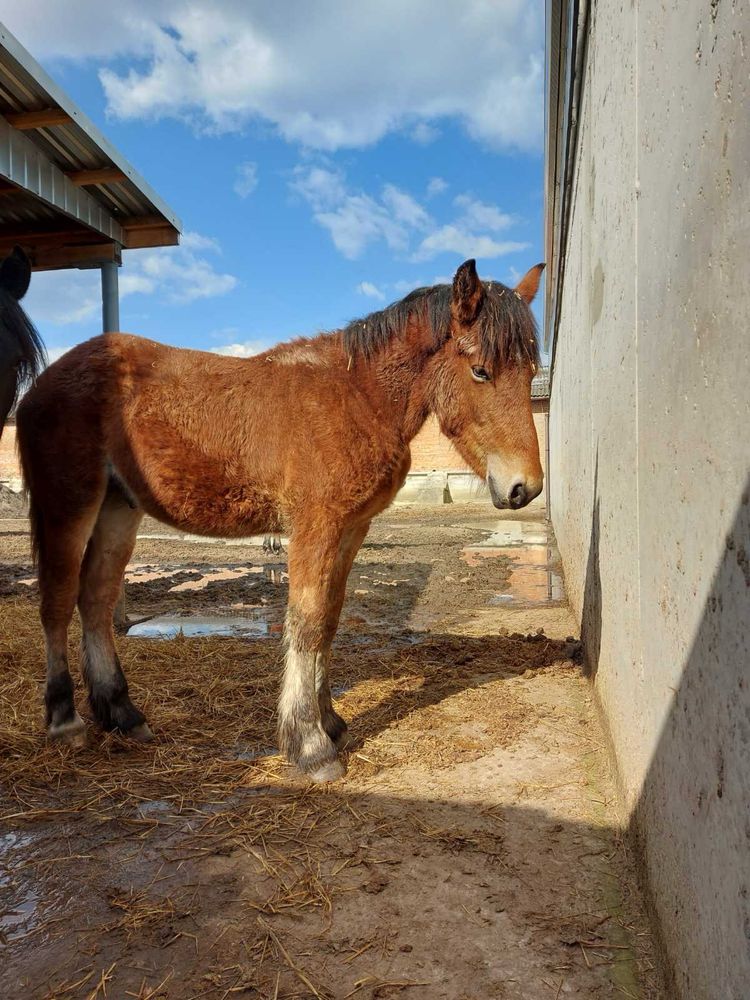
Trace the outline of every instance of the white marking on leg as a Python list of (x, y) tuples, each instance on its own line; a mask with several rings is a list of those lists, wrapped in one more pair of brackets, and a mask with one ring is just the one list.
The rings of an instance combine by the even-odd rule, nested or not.
[(330, 649), (315, 654), (315, 689), (317, 693), (325, 691), (328, 686), (328, 672), (330, 657)]
[[(281, 749), (291, 761), (298, 764), (304, 772), (314, 774), (322, 767), (336, 762), (336, 751), (335, 746), (323, 727), (316, 688), (316, 665), (318, 656), (315, 652), (301, 648), (292, 636), (289, 640), (286, 654), (284, 676), (279, 704), (279, 734)], [(320, 780), (334, 780), (331, 778), (324, 778)]]
[(310, 682), (315, 675), (315, 654), (298, 648), (294, 643), (290, 642), (287, 648), (281, 694), (279, 704), (279, 714), (282, 719), (292, 718), (296, 716), (300, 707), (304, 704), (306, 693), (310, 691), (311, 686)]
[(116, 671), (115, 664), (115, 654), (113, 644), (107, 635), (100, 631), (88, 630), (83, 633), (82, 641), (83, 653), (86, 663), (86, 668), (89, 685), (101, 684), (112, 678)]

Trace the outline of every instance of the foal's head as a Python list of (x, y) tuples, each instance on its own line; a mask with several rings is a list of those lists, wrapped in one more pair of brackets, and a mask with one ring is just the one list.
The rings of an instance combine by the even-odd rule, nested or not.
[(399, 370), (412, 368), (418, 388), (414, 433), (430, 410), (437, 415), (441, 428), (473, 470), (486, 481), (496, 508), (522, 508), (541, 492), (543, 480), (532, 410), (530, 384), (538, 362), (536, 327), (529, 305), (536, 293), (544, 264), (535, 265), (513, 290), (495, 281), (481, 282), (473, 259), (460, 265), (452, 284), (417, 289), (400, 301), (344, 328), (343, 345), (348, 358), (361, 356), (368, 360), (388, 358)]
[(529, 306), (536, 293), (544, 264), (534, 266), (513, 290), (497, 282), (482, 282), (478, 277), (474, 260), (468, 260), (458, 268), (450, 291), (449, 334), (433, 360), (433, 407), (443, 430), (472, 469), (486, 481), (495, 507), (520, 509), (541, 493), (543, 480), (537, 435), (533, 419), (530, 385), (538, 363), (536, 328)]

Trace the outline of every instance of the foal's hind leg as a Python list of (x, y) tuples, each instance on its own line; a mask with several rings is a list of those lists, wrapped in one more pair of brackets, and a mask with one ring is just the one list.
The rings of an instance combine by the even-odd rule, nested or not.
[(39, 515), (38, 543), (39, 547), (39, 583), (41, 598), (40, 614), (45, 636), (47, 651), (47, 679), (45, 697), (48, 738), (78, 745), (85, 743), (85, 725), (75, 708), (73, 682), (69, 671), (67, 651), (67, 634), (77, 598), (82, 557), (100, 505), (100, 497), (96, 497), (89, 510), (66, 523)]
[(110, 487), (102, 506), (86, 551), (82, 568), (78, 604), (83, 629), (81, 650), (83, 671), (89, 690), (89, 700), (95, 718), (105, 730), (116, 729), (142, 741), (152, 736), (144, 716), (130, 701), (127, 683), (116, 652), (113, 633), (113, 613), (119, 597), (124, 571), (135, 544), (137, 529), (142, 517), (142, 511), (131, 507), (119, 490)]

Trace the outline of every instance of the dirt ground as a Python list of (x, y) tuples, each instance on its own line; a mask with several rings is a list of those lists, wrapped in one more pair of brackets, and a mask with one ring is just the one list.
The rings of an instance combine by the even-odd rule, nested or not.
[(257, 545), (188, 540), (146, 521), (127, 578), (127, 610), (135, 628), (117, 641), (134, 699), (146, 712), (157, 739), (144, 747), (89, 728), (89, 747), (78, 752), (46, 744), (42, 727), (43, 667), (35, 582), (21, 510), (0, 520), (0, 997), (42, 1000), (85, 998), (299, 998), (449, 1000), (662, 997), (629, 853), (619, 831), (613, 787), (555, 557), (539, 508), (502, 518), (487, 504), (391, 508), (375, 522), (352, 572), (331, 674), (337, 710), (349, 720), (352, 739), (346, 779), (330, 787), (310, 787), (274, 753), (274, 716), (286, 582), (285, 553), (265, 555)]

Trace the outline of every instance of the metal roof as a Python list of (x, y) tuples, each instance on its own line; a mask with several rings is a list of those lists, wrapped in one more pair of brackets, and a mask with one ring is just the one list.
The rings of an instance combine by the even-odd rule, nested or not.
[(545, 292), (544, 347), (552, 358), (552, 372), (554, 367), (556, 333), (565, 268), (565, 257), (570, 220), (571, 194), (578, 137), (578, 123), (585, 75), (590, 17), (593, 0), (546, 0), (547, 26), (546, 39), (545, 180), (545, 241), (547, 266)]
[(120, 249), (178, 244), (181, 224), (172, 211), (62, 90), (55, 83), (9, 31), (0, 22), (0, 255), (16, 242), (28, 250), (36, 268), (96, 265), (119, 258)]

